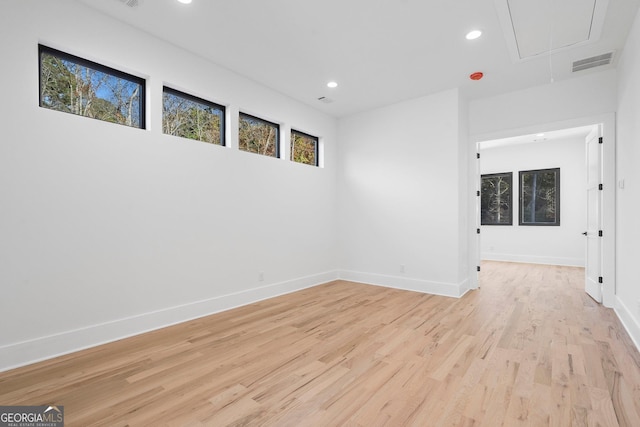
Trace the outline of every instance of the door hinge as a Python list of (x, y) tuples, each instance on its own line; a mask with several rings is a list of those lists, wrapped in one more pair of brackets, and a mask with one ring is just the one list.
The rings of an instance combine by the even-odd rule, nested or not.
[(601, 237), (603, 237), (603, 231), (601, 230), (598, 231), (598, 236)]
[(477, 159), (480, 159), (480, 153), (476, 153), (477, 155)]
[(599, 184), (599, 190), (603, 190), (603, 184)]
[(481, 271), (481, 267), (479, 266), (477, 266), (477, 272), (480, 272)]
[(480, 228), (477, 228), (477, 234), (480, 234), (481, 231)]
[(480, 197), (480, 192), (479, 189), (476, 193), (477, 197)]
[(598, 278), (598, 283), (602, 284), (603, 282), (603, 278), (604, 277), (600, 276)]
[(599, 144), (603, 144), (603, 137), (599, 137), (599, 142), (598, 140)]

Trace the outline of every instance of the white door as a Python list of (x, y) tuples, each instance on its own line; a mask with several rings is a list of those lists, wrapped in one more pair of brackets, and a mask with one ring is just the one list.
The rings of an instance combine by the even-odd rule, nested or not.
[(601, 127), (598, 125), (598, 130), (591, 133), (587, 136), (586, 142), (587, 198), (587, 229), (585, 233), (586, 251), (585, 290), (595, 301), (602, 303), (602, 280), (601, 276), (602, 262), (602, 192), (601, 188), (602, 180), (602, 144), (600, 143)]

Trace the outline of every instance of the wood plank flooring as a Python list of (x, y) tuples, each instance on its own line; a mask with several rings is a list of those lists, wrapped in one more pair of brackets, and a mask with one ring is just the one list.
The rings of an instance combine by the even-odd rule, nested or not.
[(0, 405), (65, 405), (66, 426), (449, 426), (640, 426), (640, 356), (613, 312), (594, 303), (583, 291), (583, 270), (579, 268), (486, 262), (481, 277), (481, 289), (456, 299), (338, 281), (0, 374)]

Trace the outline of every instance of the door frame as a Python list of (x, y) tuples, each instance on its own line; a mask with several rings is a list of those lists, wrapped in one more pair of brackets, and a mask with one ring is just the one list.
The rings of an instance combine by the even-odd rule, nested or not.
[(476, 155), (479, 142), (571, 128), (601, 124), (603, 136), (603, 165), (602, 224), (603, 234), (602, 249), (603, 305), (607, 307), (614, 307), (616, 296), (616, 259), (615, 255), (616, 245), (616, 148), (615, 113), (604, 114), (548, 123), (541, 123), (524, 127), (480, 134), (471, 135), (469, 141), (469, 161), (468, 170), (472, 171), (469, 175), (469, 201), (468, 216), (476, 220), (468, 222), (474, 226), (470, 231), (469, 265), (473, 267), (470, 276), (470, 289), (478, 289), (478, 273), (475, 266), (480, 266), (480, 235), (476, 233), (480, 223), (477, 192), (480, 191), (480, 172)]

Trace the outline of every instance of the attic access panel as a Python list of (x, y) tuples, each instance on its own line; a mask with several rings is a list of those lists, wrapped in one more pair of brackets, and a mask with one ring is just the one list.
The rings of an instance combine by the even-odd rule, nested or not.
[(538, 1), (524, 0), (495, 0), (498, 13), (508, 45), (515, 60), (519, 61), (569, 48), (573, 46), (597, 41), (600, 37), (609, 0), (542, 0)]

